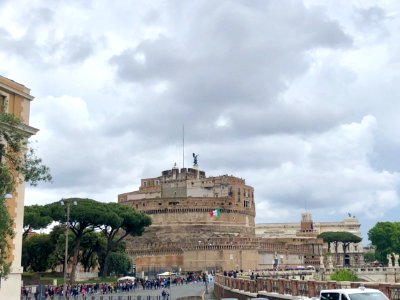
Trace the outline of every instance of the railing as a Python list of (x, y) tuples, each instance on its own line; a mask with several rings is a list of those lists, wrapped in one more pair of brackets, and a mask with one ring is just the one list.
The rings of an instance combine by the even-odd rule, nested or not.
[(220, 275), (215, 275), (215, 283), (220, 287), (215, 289), (217, 290), (222, 289), (244, 294), (249, 293), (258, 294), (263, 292), (270, 293), (274, 293), (282, 295), (287, 295), (307, 297), (318, 297), (321, 290), (325, 289), (348, 288), (357, 288), (360, 286), (377, 289), (384, 293), (390, 300), (400, 300), (400, 284), (357, 282), (346, 282), (326, 281), (304, 280), (277, 278), (259, 278), (255, 280), (228, 277)]

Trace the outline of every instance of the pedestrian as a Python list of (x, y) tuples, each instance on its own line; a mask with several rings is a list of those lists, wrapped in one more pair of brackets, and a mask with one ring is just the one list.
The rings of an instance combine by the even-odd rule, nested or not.
[(166, 300), (167, 298), (167, 293), (165, 289), (163, 289), (161, 295), (163, 300)]

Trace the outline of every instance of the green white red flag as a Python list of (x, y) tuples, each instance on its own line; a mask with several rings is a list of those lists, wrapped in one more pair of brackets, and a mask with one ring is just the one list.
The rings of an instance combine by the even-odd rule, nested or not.
[(210, 212), (210, 216), (212, 217), (216, 216), (214, 217), (219, 217), (220, 215), (220, 209), (218, 208), (219, 209), (211, 210)]

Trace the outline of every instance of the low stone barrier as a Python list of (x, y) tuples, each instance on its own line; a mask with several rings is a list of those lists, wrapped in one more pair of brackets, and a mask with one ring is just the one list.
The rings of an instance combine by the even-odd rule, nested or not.
[(304, 280), (277, 278), (259, 278), (256, 280), (228, 277), (216, 274), (215, 279), (214, 291), (218, 298), (237, 298), (241, 300), (245, 300), (259, 296), (268, 296), (269, 300), (286, 299), (292, 299), (301, 297), (305, 297), (309, 298), (318, 297), (321, 290), (327, 289), (348, 288), (357, 288), (363, 286), (380, 290), (391, 300), (400, 300), (400, 284), (379, 283), (357, 282), (316, 281), (314, 280)]

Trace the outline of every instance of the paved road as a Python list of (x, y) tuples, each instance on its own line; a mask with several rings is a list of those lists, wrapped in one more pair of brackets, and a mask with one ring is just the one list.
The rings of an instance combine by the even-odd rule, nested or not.
[[(133, 292), (127, 293), (116, 293), (104, 295), (95, 294), (86, 296), (86, 300), (150, 300), (155, 300), (162, 299), (161, 295), (162, 289), (150, 290), (137, 289)], [(204, 283), (197, 282), (199, 283), (191, 283), (182, 285), (174, 286), (167, 290), (170, 295), (169, 300), (175, 300), (182, 297), (189, 296), (203, 296), (204, 294), (204, 299), (213, 299), (212, 295), (213, 291), (213, 284), (211, 283), (208, 284), (208, 294), (205, 294), (206, 290)], [(70, 300), (83, 300), (82, 295), (77, 297), (70, 297)], [(64, 298), (55, 296), (53, 300), (60, 300)], [(35, 298), (32, 296), (26, 299), (32, 300)], [(46, 298), (38, 298), (41, 300)], [(20, 298), (24, 300), (27, 298)]]

